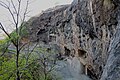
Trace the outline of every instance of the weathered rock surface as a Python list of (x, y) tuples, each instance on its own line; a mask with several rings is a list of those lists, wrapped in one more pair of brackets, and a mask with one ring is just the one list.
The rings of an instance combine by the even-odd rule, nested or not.
[(65, 60), (67, 61), (58, 61), (56, 67), (56, 69), (55, 70), (57, 74), (54, 74), (59, 77), (63, 80), (91, 80), (88, 76), (84, 75), (83, 68), (84, 68), (83, 65), (82, 65), (77, 57), (73, 57), (75, 58), (69, 59), (69, 58)]
[(40, 41), (42, 43), (41, 44), (49, 46), (49, 47), (54, 49), (59, 54), (69, 57), (73, 58), (75, 57), (79, 58), (79, 60), (85, 67), (84, 73), (94, 80), (120, 80), (120, 42), (119, 44), (120, 38), (120, 12), (119, 14), (120, 8), (120, 0), (75, 0), (69, 5), (64, 5), (45, 11), (40, 15), (32, 18), (27, 22), (27, 26), (29, 31), (29, 39), (36, 42)]

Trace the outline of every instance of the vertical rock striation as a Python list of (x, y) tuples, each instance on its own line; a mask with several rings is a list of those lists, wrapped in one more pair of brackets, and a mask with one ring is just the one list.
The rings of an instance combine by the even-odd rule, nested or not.
[(110, 44), (108, 52), (109, 53), (108, 58), (106, 63), (105, 68), (102, 75), (101, 80), (120, 80), (120, 7), (119, 3), (120, 5), (120, 0), (113, 0), (114, 3), (117, 7), (117, 13), (116, 17), (118, 18), (116, 18), (118, 22), (115, 34), (114, 35), (111, 39), (110, 42)]
[(120, 58), (119, 60), (120, 54), (119, 44), (120, 38), (120, 34), (119, 36), (120, 30), (120, 17), (119, 13), (120, 9), (120, 1), (118, 0), (73, 0), (73, 2), (69, 5), (64, 5), (55, 7), (42, 12), (39, 16), (36, 16), (32, 18), (26, 23), (28, 28), (27, 28), (29, 32), (29, 39), (36, 42), (40, 41), (41, 43), (42, 44), (50, 47), (57, 51), (57, 54), (61, 54), (61, 55), (69, 58), (73, 58), (75, 57), (79, 58), (80, 63), (85, 67), (84, 71), (86, 75), (87, 75), (94, 80), (115, 80), (120, 79)]

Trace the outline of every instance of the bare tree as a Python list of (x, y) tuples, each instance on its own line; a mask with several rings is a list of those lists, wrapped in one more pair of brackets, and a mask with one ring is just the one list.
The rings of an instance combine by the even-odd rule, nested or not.
[[(5, 2), (2, 0), (0, 0), (0, 6), (4, 7), (9, 13), (10, 14), (12, 18), (11, 22), (15, 28), (15, 33), (17, 37), (14, 37), (14, 39), (12, 39), (12, 35), (9, 34), (8, 31), (5, 30), (5, 26), (1, 23), (3, 22), (0, 22), (0, 28), (8, 37), (11, 41), (14, 46), (15, 46), (16, 50), (16, 80), (20, 80), (19, 64), (19, 55), (21, 50), (24, 46), (25, 45), (24, 43), (21, 47), (20, 44), (20, 37), (21, 39), (20, 34), (22, 30), (21, 30), (23, 25), (24, 25), (25, 20), (28, 13), (28, 9), (29, 3), (31, 1), (27, 0), (26, 1), (25, 9), (23, 10), (22, 8), (23, 4), (22, 6), (22, 1), (25, 1), (23, 0), (15, 0), (18, 2), (16, 3), (12, 0), (4, 0), (7, 2)], [(19, 13), (22, 11), (23, 11), (23, 14)], [(20, 28), (18, 27), (21, 26)]]

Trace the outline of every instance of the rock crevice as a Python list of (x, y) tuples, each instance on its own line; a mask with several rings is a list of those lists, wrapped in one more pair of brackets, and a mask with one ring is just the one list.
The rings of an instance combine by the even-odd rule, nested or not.
[[(28, 28), (27, 28), (29, 32), (29, 39), (33, 41), (38, 41), (43, 42), (43, 45), (51, 45), (51, 47), (56, 47), (56, 45), (59, 49), (60, 50), (56, 49), (59, 54), (64, 55), (65, 55), (72, 58), (77, 57), (78, 57), (80, 61), (85, 67), (85, 74), (92, 78), (94, 80), (116, 80), (116, 77), (120, 78), (120, 68), (118, 72), (116, 72), (115, 66), (119, 68), (120, 63), (118, 62), (119, 58), (119, 42), (120, 38), (119, 33), (119, 23), (120, 25), (119, 19), (120, 21), (119, 17), (120, 5), (119, 7), (120, 1), (118, 0), (75, 0), (69, 5), (64, 5), (51, 9), (49, 9), (45, 11), (40, 15), (32, 18), (26, 23)], [(116, 61), (111, 61), (114, 60)], [(107, 70), (110, 69), (112, 70)]]

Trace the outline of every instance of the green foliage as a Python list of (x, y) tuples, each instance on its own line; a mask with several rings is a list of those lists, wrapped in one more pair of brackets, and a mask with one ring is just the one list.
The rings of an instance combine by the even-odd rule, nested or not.
[(23, 25), (19, 27), (19, 33), (21, 37), (27, 37), (28, 35), (27, 27), (25, 26), (27, 26), (26, 23), (23, 23)]
[[(15, 80), (16, 78), (16, 74), (15, 76), (16, 71), (16, 67), (15, 58), (13, 55), (12, 58), (7, 57), (3, 56), (5, 57), (0, 57), (0, 80)], [(19, 68), (21, 80), (35, 80), (39, 80), (37, 79), (38, 78), (34, 79), (35, 76), (39, 77), (37, 75), (38, 73), (36, 72), (38, 71), (34, 71), (37, 67), (39, 67), (35, 65), (32, 61), (33, 60), (29, 61), (29, 66), (26, 65), (26, 59), (21, 57), (19, 60)], [(32, 72), (33, 70), (34, 72), (35, 73), (37, 74), (33, 76)], [(32, 70), (30, 70), (31, 68)]]
[[(51, 57), (48, 57), (52, 54), (48, 54), (46, 50), (48, 49), (36, 48), (35, 49), (31, 54), (28, 52), (26, 53), (31, 55), (28, 57), (28, 61), (26, 58), (27, 56), (28, 55), (24, 54), (24, 52), (20, 54), (19, 59), (19, 66), (20, 76), (21, 80), (52, 80), (52, 77), (50, 72), (48, 72), (46, 68), (49, 66), (47, 64), (46, 67), (43, 65), (42, 61), (46, 62), (43, 60), (46, 58), (48, 58), (46, 59), (50, 61), (52, 60)], [(0, 58), (0, 80), (15, 80), (16, 78), (16, 58), (15, 54), (10, 54), (10, 57), (9, 54), (7, 54), (1, 57)], [(45, 55), (44, 57), (40, 56), (40, 54), (44, 54)], [(37, 50), (40, 53), (36, 53)]]
[(0, 57), (0, 80), (9, 80), (7, 79), (14, 80), (15, 78), (15, 73), (14, 75), (16, 68), (15, 63), (15, 59), (13, 58), (9, 59), (6, 57)]
[(9, 39), (7, 37), (6, 39), (0, 40), (0, 52), (4, 52), (6, 49), (6, 52), (9, 51), (5, 48), (7, 48), (10, 43)]
[(15, 31), (13, 31), (10, 35), (11, 39), (10, 37), (9, 40), (12, 41), (16, 42), (19, 38), (20, 37), (19, 34)]
[[(37, 49), (36, 47), (30, 56), (29, 60), (33, 60), (32, 64), (30, 64), (29, 68), (28, 68), (31, 73), (32, 71), (31, 75), (35, 76), (34, 77), (33, 76), (34, 80), (52, 80), (52, 77), (51, 72), (55, 69), (53, 69), (55, 65), (55, 64), (50, 65), (47, 63), (51, 62), (49, 63), (54, 63), (54, 59), (51, 57), (52, 53), (52, 51), (48, 51), (46, 50), (48, 49), (44, 48), (37, 47)], [(48, 65), (49, 67), (50, 70), (48, 70)]]
[(9, 38), (9, 41), (14, 41), (16, 43), (17, 40), (20, 40), (20, 38), (27, 37), (28, 33), (27, 29), (25, 24), (21, 26), (20, 26), (18, 30), (18, 31), (17, 33), (15, 29), (11, 34), (10, 32), (10, 37), (12, 38)]
[(7, 44), (9, 41), (9, 39), (8, 38), (0, 40), (0, 45)]
[[(0, 55), (1, 55), (3, 51), (6, 51), (7, 53), (5, 55), (1, 56), (0, 57), (0, 80), (14, 80), (16, 79), (16, 75), (17, 71), (19, 69), (19, 75), (21, 80), (52, 80), (51, 71), (52, 71), (55, 64), (49, 65), (48, 64), (49, 63), (54, 63), (54, 60), (52, 56), (51, 58), (51, 54), (53, 53), (55, 53), (50, 50), (47, 50), (45, 47), (44, 49), (39, 47), (35, 48), (32, 53), (28, 52), (30, 51), (26, 52), (23, 50), (27, 48), (25, 48), (21, 49), (24, 51), (20, 51), (19, 55), (18, 59), (19, 57), (18, 63), (19, 67), (18, 69), (17, 70), (16, 63), (16, 49), (10, 50), (6, 48), (13, 42), (15, 43), (21, 39), (19, 38), (26, 37), (28, 34), (27, 30), (25, 26), (26, 25), (19, 27), (19, 32), (21, 33), (16, 33), (18, 32), (14, 31), (10, 34), (10, 38), (7, 37), (6, 39), (0, 40)], [(48, 70), (48, 65), (50, 69), (51, 67), (51, 70)], [(13, 54), (9, 53), (11, 52), (15, 54)], [(46, 63), (47, 61), (47, 64)]]

